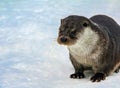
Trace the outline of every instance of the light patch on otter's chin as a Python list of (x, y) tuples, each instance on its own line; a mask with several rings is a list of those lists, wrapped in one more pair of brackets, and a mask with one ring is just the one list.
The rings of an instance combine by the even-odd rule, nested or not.
[(91, 54), (92, 50), (93, 52), (93, 48), (94, 50), (96, 46), (97, 48), (97, 42), (99, 39), (99, 38), (98, 34), (94, 32), (91, 28), (88, 28), (84, 29), (85, 30), (81, 33), (80, 33), (77, 41), (74, 45), (68, 46), (68, 48), (70, 51), (70, 53), (75, 57), (73, 58), (78, 58), (82, 57), (82, 58), (86, 57)]

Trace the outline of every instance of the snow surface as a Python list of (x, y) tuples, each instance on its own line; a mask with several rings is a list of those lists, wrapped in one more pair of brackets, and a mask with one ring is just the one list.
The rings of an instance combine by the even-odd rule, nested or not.
[(92, 15), (99, 14), (106, 14), (113, 17), (119, 24), (120, 20), (120, 1), (118, 0), (98, 0), (100, 1), (94, 0), (0, 0), (0, 88), (79, 88), (120, 88), (119, 86), (120, 80), (120, 73), (116, 74), (115, 73), (108, 77), (107, 78), (106, 80), (99, 83), (93, 83), (89, 80), (90, 78), (93, 74), (90, 72), (86, 72), (86, 76), (88, 76), (84, 79), (71, 79), (70, 80), (69, 75), (74, 72), (74, 70), (69, 59), (68, 51), (65, 46), (62, 46), (58, 45), (56, 41), (60, 19), (65, 17), (69, 15), (82, 15), (87, 17), (91, 17)]

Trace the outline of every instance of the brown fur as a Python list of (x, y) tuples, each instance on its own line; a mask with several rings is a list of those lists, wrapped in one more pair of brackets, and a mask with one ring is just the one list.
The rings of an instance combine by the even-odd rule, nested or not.
[[(71, 78), (75, 78), (79, 77), (80, 78), (84, 78), (84, 73), (83, 75), (84, 70), (90, 69), (94, 71), (95, 75), (90, 79), (94, 82), (96, 81), (97, 82), (105, 79), (105, 77), (110, 75), (113, 72), (119, 69), (120, 65), (120, 26), (111, 18), (107, 16), (103, 15), (98, 15), (94, 16), (89, 19), (85, 17), (81, 16), (69, 16), (62, 20), (61, 25), (59, 29), (59, 35), (57, 40), (59, 44), (67, 45), (69, 50), (70, 55), (70, 59), (75, 69), (75, 73), (71, 75)], [(83, 57), (78, 55), (83, 55), (78, 53), (75, 55), (72, 49), (74, 49), (74, 47), (71, 48), (71, 46), (75, 45), (80, 38), (81, 36), (84, 32), (88, 26), (92, 32), (93, 30), (93, 33), (98, 35), (99, 36), (99, 40), (98, 38), (97, 43), (89, 54), (90, 55), (86, 55)], [(83, 62), (78, 62), (81, 61)], [(80, 36), (78, 36), (79, 34)], [(91, 40), (90, 42), (92, 42)], [(100, 55), (99, 53), (100, 51)], [(83, 61), (81, 60), (85, 60)], [(86, 63), (85, 61), (86, 60)]]

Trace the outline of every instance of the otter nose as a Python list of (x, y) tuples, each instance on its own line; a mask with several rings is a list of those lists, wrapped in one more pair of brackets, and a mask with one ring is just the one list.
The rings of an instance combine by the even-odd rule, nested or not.
[(61, 40), (61, 42), (67, 42), (69, 40), (65, 37), (62, 37)]

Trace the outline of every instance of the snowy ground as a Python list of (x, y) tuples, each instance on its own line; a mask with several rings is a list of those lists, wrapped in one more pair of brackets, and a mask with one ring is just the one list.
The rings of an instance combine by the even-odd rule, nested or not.
[(77, 87), (86, 88), (119, 88), (120, 78), (120, 73), (116, 74), (115, 73), (108, 77), (105, 81), (98, 83), (93, 83), (89, 80), (92, 74), (90, 72), (86, 72), (87, 78), (83, 79), (70, 79), (69, 76), (74, 70), (69, 60), (68, 52), (66, 48), (66, 47), (58, 45), (56, 41), (60, 19), (67, 16), (72, 14), (81, 15), (88, 17), (89, 17), (95, 14), (106, 14), (115, 18), (118, 23), (120, 23), (120, 9), (119, 11), (120, 5), (120, 1), (118, 0), (99, 0), (101, 1), (93, 0), (0, 0), (0, 88), (79, 88)]

